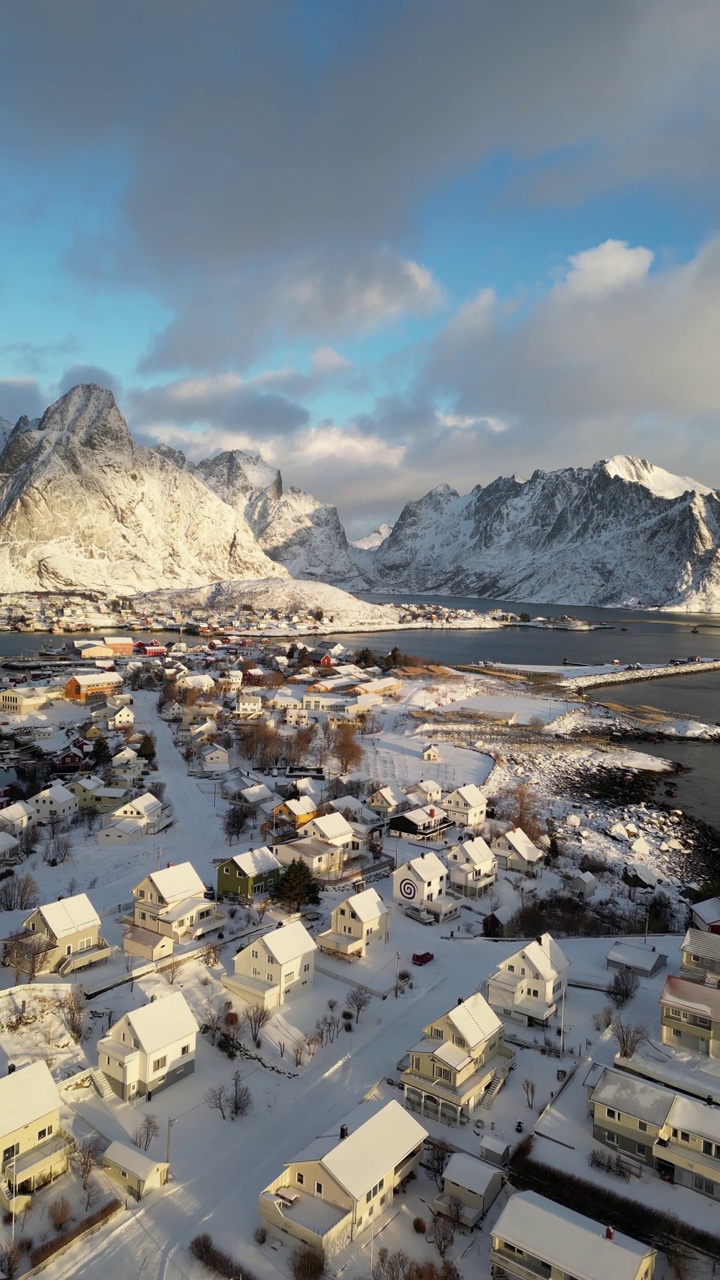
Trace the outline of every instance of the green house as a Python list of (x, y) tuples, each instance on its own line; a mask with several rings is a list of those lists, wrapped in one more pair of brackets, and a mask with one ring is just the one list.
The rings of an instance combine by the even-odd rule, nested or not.
[(270, 896), (282, 870), (281, 865), (267, 845), (231, 856), (217, 867), (217, 897), (229, 896), (260, 900)]

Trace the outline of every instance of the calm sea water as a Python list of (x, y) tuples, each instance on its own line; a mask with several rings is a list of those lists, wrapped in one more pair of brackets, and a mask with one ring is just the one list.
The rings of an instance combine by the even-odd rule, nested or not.
[[(396, 645), (403, 652), (455, 665), (473, 663), (483, 660), (525, 664), (559, 665), (565, 659), (580, 664), (645, 662), (662, 663), (671, 658), (699, 655), (705, 658), (720, 658), (720, 615), (657, 614), (620, 610), (549, 606), (468, 598), (436, 597), (437, 603), (450, 608), (474, 609), (483, 612), (495, 607), (536, 615), (555, 616), (567, 612), (587, 621), (605, 624), (613, 630), (571, 632), (522, 628), (493, 631), (427, 629), (345, 634), (339, 632), (335, 638), (352, 649), (364, 646), (386, 654)], [(634, 705), (650, 704), (678, 717), (695, 718), (708, 723), (720, 722), (720, 673), (694, 670), (692, 674), (595, 690), (591, 697)], [(679, 778), (678, 806), (720, 828), (720, 744), (675, 741), (664, 744), (647, 744), (648, 752), (675, 760), (690, 771)], [(62, 637), (40, 634), (0, 633), (0, 656), (35, 655), (40, 648), (61, 646)], [(401, 594), (391, 597), (394, 602), (431, 604), (431, 597)], [(365, 599), (387, 604), (391, 596), (365, 595)], [(153, 638), (172, 642), (178, 639), (176, 632), (166, 637), (153, 633)]]

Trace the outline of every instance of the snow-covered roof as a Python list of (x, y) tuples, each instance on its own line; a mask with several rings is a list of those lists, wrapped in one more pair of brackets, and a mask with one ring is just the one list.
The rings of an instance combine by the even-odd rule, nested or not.
[(149, 878), (160, 896), (167, 902), (183, 897), (189, 897), (204, 894), (205, 887), (197, 872), (190, 862), (186, 861), (149, 874)]
[(492, 1235), (554, 1265), (581, 1280), (635, 1280), (641, 1261), (655, 1251), (621, 1232), (614, 1232), (613, 1240), (605, 1239), (605, 1225), (530, 1191), (513, 1194), (492, 1229)]
[(673, 1101), (674, 1096), (671, 1091), (629, 1073), (616, 1071), (606, 1068), (602, 1074), (591, 1095), (591, 1102), (614, 1108), (621, 1113), (660, 1127), (665, 1123)]
[(476, 784), (467, 784), (457, 788), (445, 797), (445, 802), (452, 807), (452, 802), (455, 797), (465, 800), (470, 807), (482, 806), (486, 801), (485, 797), (483, 793)]
[(429, 851), (419, 857), (411, 859), (397, 870), (403, 872), (409, 870), (424, 882), (436, 879), (447, 874), (447, 868), (434, 852)]
[(692, 905), (692, 914), (708, 926), (720, 922), (720, 897), (714, 897)]
[[(700, 956), (703, 959), (720, 959), (720, 935), (711, 933), (708, 931), (689, 928), (681, 945), (681, 951)], [(4, 815), (0, 814), (0, 818)]]
[(387, 913), (389, 909), (375, 889), (371, 887), (342, 901), (339, 905), (348, 905), (362, 923), (368, 923)]
[(190, 1035), (195, 1035), (198, 1029), (196, 1021), (181, 992), (175, 992), (168, 996), (151, 1002), (135, 1010), (128, 1012), (126, 1016), (129, 1024), (144, 1053), (152, 1053), (176, 1041)]
[(270, 849), (266, 845), (233, 856), (232, 860), (239, 869), (248, 877), (253, 877), (271, 870), (280, 869), (281, 865)]
[(42, 905), (38, 909), (50, 930), (59, 939), (86, 928), (100, 928), (100, 918), (85, 892), (65, 899)]
[(15, 822), (25, 817), (29, 818), (34, 816), (34, 809), (27, 801), (19, 800), (8, 806), (0, 811), (0, 819)]
[(153, 795), (147, 792), (133, 799), (125, 808), (131, 808), (138, 811), (143, 816), (148, 817), (156, 813), (162, 806), (161, 802)]
[(474, 839), (466, 841), (454, 847), (454, 851), (464, 855), (464, 861), (475, 866), (481, 866), (495, 859), (492, 851), (485, 840), (481, 837), (475, 837)]
[(720, 1021), (720, 990), (712, 988), (677, 977), (669, 976), (666, 981), (660, 999), (661, 1006), (666, 1007), (677, 1004), (685, 1010), (689, 1010), (715, 1021)]
[(395, 806), (403, 804), (406, 799), (405, 794), (398, 788), (391, 786), (383, 786), (376, 791), (370, 799), (370, 802), (377, 802), (382, 801), (387, 804)]
[(163, 1163), (147, 1155), (135, 1146), (118, 1141), (112, 1141), (103, 1153), (103, 1160), (114, 1164), (144, 1181)]
[(471, 1049), (481, 1044), (502, 1027), (501, 1020), (480, 993), (475, 993), (451, 1009), (447, 1015), (449, 1021)]
[(0, 1079), (0, 1139), (42, 1117), (60, 1106), (60, 1099), (57, 1087), (45, 1062), (40, 1060)]
[[(609, 952), (607, 958), (608, 963), (621, 964), (651, 974), (659, 958), (659, 954), (656, 949), (649, 946), (635, 945), (622, 941), (615, 943)], [(717, 954), (720, 955), (720, 945)], [(664, 955), (663, 960), (668, 959)], [(720, 944), (720, 937), (717, 942)]]
[(667, 1124), (673, 1128), (691, 1133), (702, 1138), (715, 1142), (720, 1142), (720, 1112), (717, 1108), (708, 1106), (705, 1102), (689, 1097), (678, 1095), (673, 1099), (667, 1118)]
[(55, 783), (37, 793), (32, 799), (37, 800), (41, 798), (46, 798), (58, 803), (65, 803), (75, 800), (73, 793), (60, 783)]
[(446, 1166), (443, 1174), (445, 1183), (450, 1182), (475, 1194), (484, 1195), (499, 1172), (498, 1168), (463, 1152), (453, 1152)]
[(298, 798), (289, 800), (285, 802), (285, 806), (290, 813), (296, 817), (300, 817), (307, 814), (314, 813), (316, 808), (315, 802), (308, 795), (303, 795)]
[(442, 822), (447, 816), (445, 811), (437, 806), (430, 807), (421, 807), (406, 811), (397, 817), (404, 820), (408, 820), (418, 826), (422, 826), (430, 822)]
[(240, 793), (247, 804), (259, 803), (266, 800), (277, 799), (273, 792), (263, 783), (259, 783), (243, 788)]
[(536, 861), (544, 855), (537, 849), (529, 838), (521, 828), (513, 828), (504, 833), (504, 838), (507, 842), (519, 855), (529, 862)]
[(301, 921), (296, 921), (265, 935), (262, 940), (276, 961), (281, 965), (297, 959), (306, 954), (316, 950), (316, 943), (304, 926)]
[(454, 1044), (452, 1041), (441, 1041), (438, 1046), (434, 1051), (434, 1057), (449, 1066), (455, 1070), (459, 1070), (471, 1061), (467, 1051)]
[[(427, 1138), (427, 1131), (395, 1099), (382, 1106), (368, 1102), (362, 1103), (340, 1122), (334, 1123), (330, 1132), (317, 1138), (304, 1149), (293, 1163), (317, 1159), (332, 1177), (336, 1179), (356, 1201), (361, 1199), (390, 1169), (399, 1164)], [(348, 1137), (339, 1139), (340, 1123), (347, 1125)]]
[(312, 820), (312, 827), (321, 838), (330, 841), (341, 838), (349, 838), (353, 835), (351, 826), (341, 813), (334, 812), (326, 815), (319, 816)]
[(549, 933), (545, 933), (522, 949), (521, 953), (538, 971), (546, 980), (552, 978), (554, 974), (561, 974), (570, 967), (570, 961)]
[(0, 856), (18, 848), (19, 842), (17, 838), (6, 832), (2, 831), (0, 833)]
[(71, 678), (76, 680), (80, 687), (91, 687), (96, 685), (100, 682), (106, 684), (122, 685), (123, 681), (123, 677), (117, 673), (97, 671), (90, 673), (74, 673)]

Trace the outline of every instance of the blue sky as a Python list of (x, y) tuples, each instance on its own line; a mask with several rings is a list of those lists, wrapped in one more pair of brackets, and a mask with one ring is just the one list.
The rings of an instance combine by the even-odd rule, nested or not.
[(664, 466), (720, 486), (720, 383), (716, 355), (720, 326), (718, 203), (720, 8), (707, 0), (549, 0), (541, 6), (518, 0), (369, 0), (200, 4), (198, 0), (130, 0), (110, 11), (89, 0), (27, 0), (4, 15), (0, 133), (3, 161), (0, 353), (0, 416), (35, 415), (76, 380), (109, 384), (138, 441), (170, 443), (197, 457), (229, 448), (257, 450), (282, 469), (284, 479), (338, 505), (352, 532), (363, 532), (442, 480), (464, 491), (501, 473), (588, 464), (618, 452), (639, 453)]

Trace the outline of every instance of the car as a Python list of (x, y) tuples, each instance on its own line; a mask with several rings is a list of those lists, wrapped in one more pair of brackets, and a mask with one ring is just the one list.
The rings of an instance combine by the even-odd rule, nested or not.
[(426, 925), (431, 925), (435, 923), (434, 917), (422, 907), (410, 905), (404, 908), (404, 913), (407, 917), (419, 923)]
[(434, 954), (427, 951), (423, 953), (413, 953), (412, 960), (413, 965), (419, 966), (423, 966), (434, 960)]

